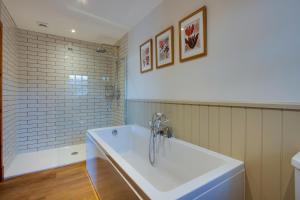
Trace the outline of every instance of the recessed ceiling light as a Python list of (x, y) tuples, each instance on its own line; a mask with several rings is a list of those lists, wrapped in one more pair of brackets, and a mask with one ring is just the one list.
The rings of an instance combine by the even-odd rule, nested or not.
[(73, 33), (76, 33), (76, 30), (75, 29), (71, 29), (72, 34)]

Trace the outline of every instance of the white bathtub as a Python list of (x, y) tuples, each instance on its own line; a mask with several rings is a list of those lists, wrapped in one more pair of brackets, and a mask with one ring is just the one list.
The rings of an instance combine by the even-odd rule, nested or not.
[[(160, 200), (177, 199), (229, 200), (244, 200), (244, 166), (242, 162), (183, 141), (173, 138), (170, 139), (162, 137), (159, 146), (159, 153), (157, 163), (153, 168), (148, 160), (148, 149), (150, 130), (137, 126), (123, 126), (121, 127), (103, 128), (99, 129), (89, 130), (87, 136), (87, 170), (96, 189), (103, 188), (101, 185), (105, 180), (98, 176), (104, 176), (98, 173), (100, 168), (95, 167), (94, 159), (97, 157), (110, 163), (140, 199), (156, 199)], [(119, 132), (115, 137), (111, 132), (115, 129)], [(98, 192), (105, 193), (105, 190)]]

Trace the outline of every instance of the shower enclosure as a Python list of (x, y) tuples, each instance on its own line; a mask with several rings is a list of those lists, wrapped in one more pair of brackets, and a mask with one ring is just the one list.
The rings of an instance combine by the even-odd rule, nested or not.
[[(46, 150), (49, 158), (53, 158), (54, 166), (68, 164), (63, 160), (78, 161), (85, 159), (80, 154), (84, 153), (85, 130), (116, 125), (124, 124), (125, 78), (126, 58), (119, 58), (119, 48), (115, 46), (80, 41), (62, 37), (38, 33), (24, 30), (16, 29), (15, 46), (18, 58), (15, 77), (16, 81), (16, 95), (15, 125), (11, 125), (17, 130), (11, 141), (14, 154), (6, 152), (5, 177), (31, 172), (30, 170), (23, 172), (18, 171), (18, 166), (24, 168), (21, 163), (26, 158), (28, 163), (32, 157), (40, 157), (42, 162)], [(71, 156), (71, 158), (62, 157), (60, 155)], [(11, 99), (5, 98), (6, 104)], [(41, 167), (33, 171), (44, 169)], [(5, 118), (10, 114), (6, 112)], [(72, 158), (78, 156), (78, 160)], [(69, 146), (78, 145), (73, 148)]]

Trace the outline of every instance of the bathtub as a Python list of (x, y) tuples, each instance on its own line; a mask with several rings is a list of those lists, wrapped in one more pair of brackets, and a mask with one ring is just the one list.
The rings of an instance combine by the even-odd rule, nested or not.
[[(87, 133), (87, 170), (94, 187), (102, 200), (118, 199), (155, 199), (159, 200), (184, 199), (219, 200), (244, 200), (244, 163), (223, 155), (180, 140), (175, 138), (169, 138), (161, 137), (159, 141), (159, 147), (156, 165), (152, 166), (148, 160), (148, 147), (150, 134), (150, 130), (134, 125), (128, 125), (119, 127), (105, 128), (90, 130)], [(113, 130), (117, 130), (117, 135), (113, 134)]]

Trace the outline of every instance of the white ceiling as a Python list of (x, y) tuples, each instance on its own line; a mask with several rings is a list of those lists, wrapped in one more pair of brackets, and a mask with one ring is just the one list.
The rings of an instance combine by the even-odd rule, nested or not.
[[(158, 5), (164, 0), (2, 0), (8, 9), (18, 27), (24, 29), (67, 37), (94, 42), (110, 44), (113, 44), (132, 28)], [(37, 25), (37, 21), (48, 23), (48, 28), (42, 28)], [(71, 29), (76, 29), (76, 33), (71, 33)]]

